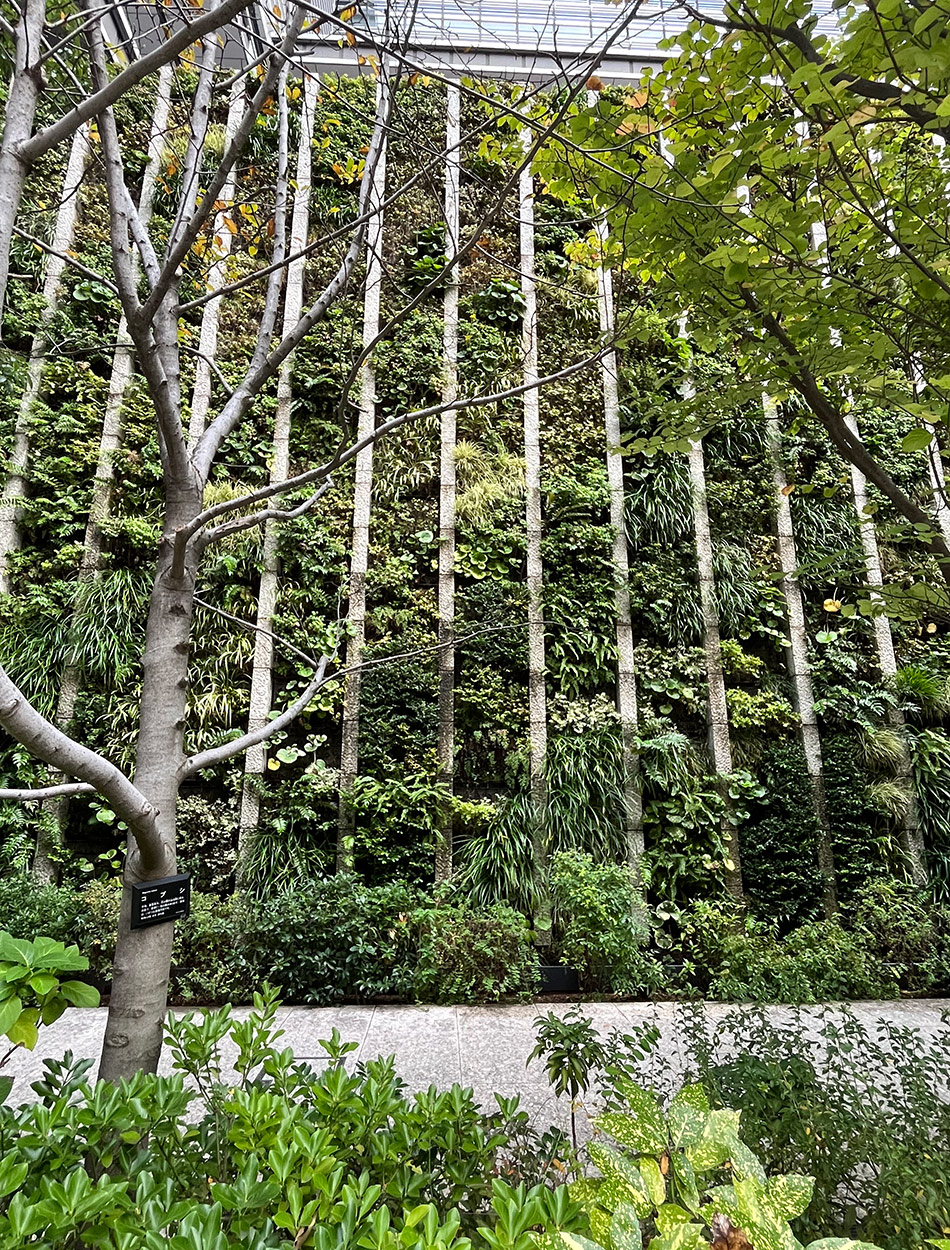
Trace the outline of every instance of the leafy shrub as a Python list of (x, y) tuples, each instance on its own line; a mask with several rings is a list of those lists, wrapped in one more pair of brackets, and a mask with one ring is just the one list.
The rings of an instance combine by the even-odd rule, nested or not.
[(946, 992), (950, 985), (950, 907), (934, 905), (927, 894), (908, 884), (886, 879), (879, 879), (868, 884), (857, 898), (853, 918), (854, 927), (864, 935), (869, 947), (882, 962), (890, 965), (902, 989), (915, 993)]
[(240, 918), (240, 950), (252, 985), (267, 981), (279, 985), (285, 997), (298, 1002), (328, 1004), (354, 993), (365, 998), (381, 995), (409, 995), (412, 981), (414, 934), (408, 915), (419, 902), (416, 892), (402, 883), (368, 888), (352, 875), (339, 874), (330, 878), (302, 881), (296, 890), (262, 902), (245, 901)]
[[(710, 1028), (699, 1012), (681, 1011), (675, 1035), (686, 1044), (688, 1071), (707, 1088), (714, 1107), (742, 1106), (744, 1138), (768, 1168), (806, 1173), (816, 1178), (813, 1198), (794, 1228), (802, 1240), (822, 1233), (874, 1240), (887, 1250), (907, 1250), (950, 1227), (950, 1157), (946, 1149), (950, 1128), (946, 1073), (950, 1068), (950, 1024), (947, 1020), (922, 1046), (919, 1031), (882, 1020), (868, 1026), (848, 1011), (798, 1011), (780, 1021), (760, 1009), (738, 1008)], [(743, 1053), (734, 1054), (737, 1038)]]
[(629, 867), (610, 863), (596, 864), (590, 856), (574, 850), (553, 855), (550, 862), (551, 897), (554, 906), (557, 950), (563, 960), (577, 968), (586, 988), (606, 990), (626, 994), (658, 987), (661, 974), (658, 964), (644, 950), (649, 934), (636, 881)]
[(733, 911), (706, 904), (696, 904), (691, 912), (681, 917), (686, 979), (713, 999), (729, 1002), (781, 1002), (796, 1003), (893, 996), (897, 985), (859, 933), (843, 929), (837, 921), (814, 921), (801, 926), (780, 940), (771, 926)]
[(414, 921), (419, 927), (418, 961), (414, 981), (415, 995), (426, 1001), (464, 1003), (495, 1001), (508, 994), (527, 1000), (538, 991), (540, 976), (538, 962), (530, 943), (530, 931), (524, 918), (512, 909), (499, 904), (479, 912), (464, 905), (443, 905), (416, 911)]
[(21, 874), (0, 879), (0, 916), (5, 929), (15, 938), (30, 940), (39, 933), (58, 941), (75, 940), (77, 925), (84, 910), (81, 898), (72, 888), (38, 884), (29, 875)]
[[(15, 1109), (0, 1106), (0, 1135), (5, 1147), (0, 1169), (0, 1245), (87, 1246), (105, 1250), (266, 1250), (278, 1247), (364, 1246), (365, 1250), (472, 1250), (462, 1231), (489, 1221), (488, 1237), (495, 1250), (528, 1250), (525, 1228), (548, 1230), (583, 1227), (583, 1214), (564, 1189), (557, 1193), (543, 1184), (513, 1188), (496, 1178), (501, 1171), (531, 1182), (551, 1176), (550, 1158), (563, 1151), (559, 1135), (533, 1132), (515, 1099), (499, 1099), (497, 1110), (486, 1115), (460, 1086), (408, 1095), (389, 1058), (372, 1060), (349, 1075), (340, 1062), (348, 1049), (337, 1036), (322, 1044), (330, 1061), (320, 1074), (277, 1048), (276, 999), (258, 997), (247, 1021), (232, 1021), (229, 1009), (170, 1021), (168, 1038), (175, 1076), (137, 1074), (120, 1088), (89, 1085), (90, 1060), (47, 1061), (45, 1076), (34, 1087), (41, 1101)], [(221, 1042), (228, 1036), (237, 1052), (236, 1074), (222, 1082)]]

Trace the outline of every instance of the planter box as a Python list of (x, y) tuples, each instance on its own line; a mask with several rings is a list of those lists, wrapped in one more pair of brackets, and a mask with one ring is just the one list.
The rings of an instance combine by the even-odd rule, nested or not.
[(579, 990), (579, 981), (576, 969), (563, 965), (552, 965), (540, 964), (541, 982), (539, 993), (543, 995), (552, 994), (577, 994)]

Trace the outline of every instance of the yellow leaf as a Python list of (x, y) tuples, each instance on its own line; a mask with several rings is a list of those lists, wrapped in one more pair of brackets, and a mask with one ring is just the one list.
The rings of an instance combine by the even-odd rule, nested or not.
[(248, 254), (253, 257), (258, 254), (258, 249), (255, 245), (248, 246)]
[(232, 235), (236, 235), (238, 232), (238, 227), (234, 221), (227, 217), (222, 218), (223, 223)]
[(354, 47), (356, 43), (356, 39), (354, 34), (348, 30), (345, 32), (346, 40), (350, 47)]
[(824, 600), (823, 606), (825, 611), (830, 612), (836, 612), (840, 610), (841, 606), (841, 602), (833, 598), (829, 598)]
[(795, 484), (789, 484), (781, 489), (781, 494), (787, 497), (793, 492), (795, 488)]

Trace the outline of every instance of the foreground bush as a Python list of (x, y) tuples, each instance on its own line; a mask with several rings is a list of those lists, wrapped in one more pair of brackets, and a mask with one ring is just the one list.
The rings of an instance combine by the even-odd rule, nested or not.
[[(683, 1077), (701, 1088), (713, 1110), (725, 1116), (742, 1109), (742, 1139), (768, 1172), (810, 1176), (815, 1182), (792, 1220), (793, 1233), (804, 1242), (833, 1233), (832, 1246), (845, 1250), (863, 1237), (889, 1250), (921, 1250), (925, 1242), (950, 1250), (939, 1238), (950, 1235), (950, 1015), (926, 1044), (918, 1031), (882, 1020), (868, 1027), (849, 1010), (794, 1010), (779, 1018), (756, 1007), (735, 1008), (724, 1015), (714, 1015), (697, 1005), (677, 1007), (665, 1047), (655, 1025), (601, 1036), (588, 1017), (541, 1017), (537, 1055), (543, 1059), (552, 1087), (584, 1093), (612, 1111), (626, 1107), (633, 1085), (648, 1084), (675, 1104)], [(791, 1242), (752, 1238), (753, 1249), (791, 1246)]]
[[(123, 1250), (269, 1250), (279, 1247), (331, 1250), (581, 1250), (700, 1250), (712, 1241), (759, 1250), (802, 1250), (788, 1223), (810, 1202), (812, 1181), (801, 1175), (769, 1177), (739, 1134), (739, 1112), (711, 1109), (699, 1085), (678, 1091), (665, 1113), (657, 1098), (627, 1080), (616, 1083), (621, 1107), (596, 1121), (602, 1139), (590, 1146), (591, 1173), (566, 1185), (579, 1166), (560, 1133), (534, 1131), (515, 1100), (496, 1096), (497, 1110), (485, 1114), (461, 1087), (408, 1095), (389, 1060), (377, 1059), (346, 1072), (344, 1059), (353, 1046), (334, 1036), (323, 1043), (328, 1063), (319, 1074), (277, 1046), (276, 998), (268, 993), (245, 1022), (234, 1022), (228, 1009), (170, 1022), (168, 1036), (175, 1076), (140, 1075), (119, 1087), (87, 1084), (89, 1061), (47, 1061), (45, 1078), (33, 1086), (41, 1102), (0, 1111), (0, 1247)], [(236, 1049), (235, 1073), (223, 1073), (220, 1045), (227, 1037)], [(835, 1250), (836, 1242), (816, 1241), (808, 1250)]]

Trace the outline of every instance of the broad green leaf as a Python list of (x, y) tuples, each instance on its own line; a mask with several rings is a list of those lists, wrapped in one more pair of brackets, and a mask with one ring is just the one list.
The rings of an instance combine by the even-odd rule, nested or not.
[[(871, 1243), (853, 1240), (849, 1238), (835, 1238), (823, 1238), (809, 1243), (805, 1250), (880, 1250)], [(950, 1247), (950, 1241), (929, 1243), (941, 1246), (941, 1250), (945, 1250)]]
[(21, 1012), (16, 1022), (7, 1030), (6, 1035), (14, 1045), (19, 1045), (28, 1050), (33, 1050), (37, 1044), (39, 1012), (35, 1009), (28, 1009)]
[(591, 1143), (589, 1149), (590, 1157), (603, 1174), (605, 1179), (599, 1195), (600, 1202), (612, 1210), (619, 1204), (630, 1203), (643, 1218), (653, 1212), (653, 1204), (639, 1171), (634, 1163), (611, 1148), (600, 1143)]
[(769, 1178), (765, 1192), (780, 1214), (787, 1219), (794, 1219), (805, 1211), (811, 1201), (814, 1189), (814, 1178), (802, 1175), (790, 1174)]
[(22, 1008), (22, 1002), (17, 996), (0, 1002), (0, 1036), (7, 1035), (10, 1029), (19, 1018)]
[(700, 1084), (693, 1084), (680, 1089), (671, 1101), (669, 1109), (669, 1124), (673, 1142), (677, 1145), (687, 1145), (698, 1136), (709, 1112), (709, 1103), (704, 1090)]
[(13, 1076), (0, 1076), (0, 1105), (4, 1104), (9, 1096), (13, 1086)]
[(655, 1218), (658, 1231), (662, 1233), (669, 1231), (681, 1225), (688, 1224), (693, 1218), (693, 1214), (675, 1203), (665, 1203), (658, 1210)]
[(37, 973), (29, 978), (29, 985), (37, 995), (44, 996), (56, 988), (58, 981), (56, 977), (50, 973)]
[(668, 1141), (665, 1119), (658, 1099), (651, 1093), (642, 1089), (628, 1081), (618, 1082), (618, 1090), (628, 1102), (630, 1109), (629, 1113), (606, 1113), (595, 1120), (596, 1125), (629, 1149), (654, 1154), (658, 1154), (665, 1150)]
[(916, 452), (925, 449), (931, 444), (933, 437), (932, 431), (917, 428), (911, 431), (902, 439), (901, 447), (904, 452)]
[(705, 1237), (702, 1226), (694, 1224), (679, 1225), (663, 1233), (651, 1240), (649, 1244), (649, 1250), (708, 1250), (708, 1242)]
[(73, 980), (68, 980), (61, 983), (60, 991), (70, 1004), (79, 1007), (97, 1007), (100, 1002), (100, 995), (98, 990), (84, 982)]

